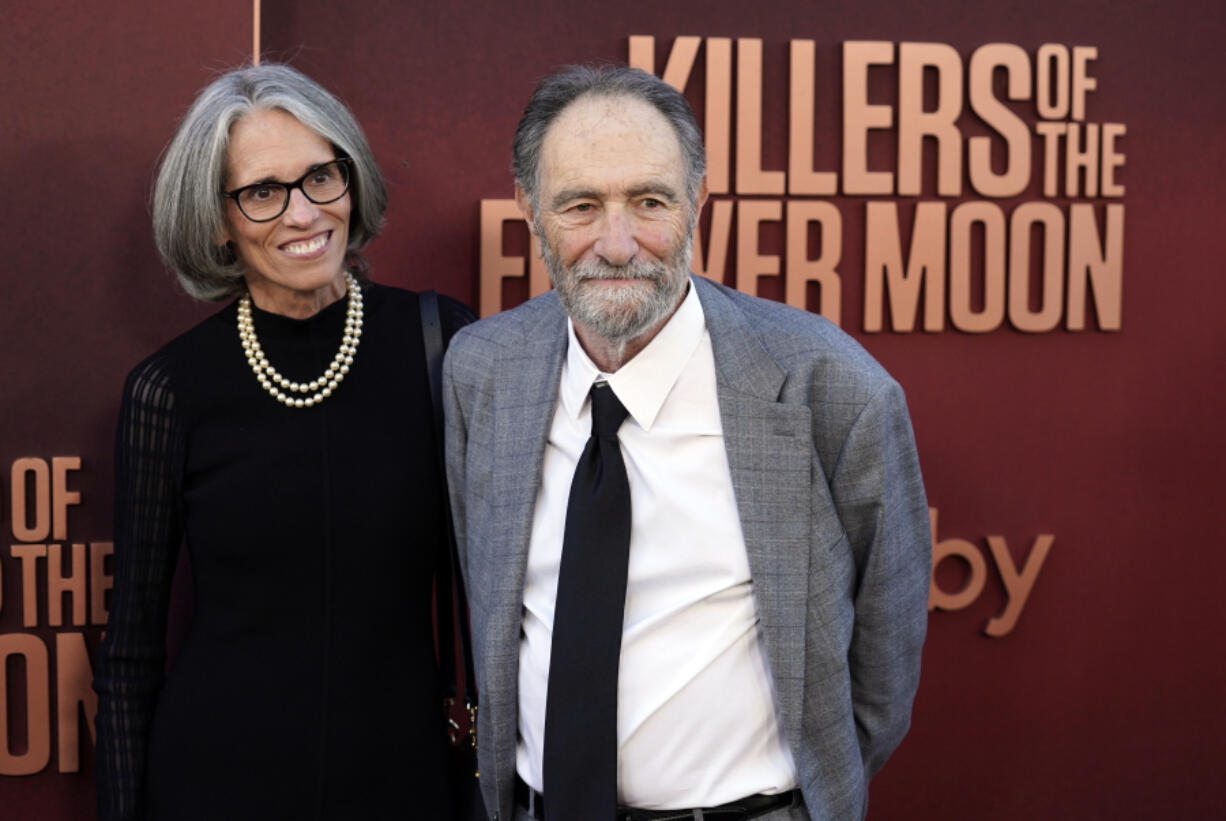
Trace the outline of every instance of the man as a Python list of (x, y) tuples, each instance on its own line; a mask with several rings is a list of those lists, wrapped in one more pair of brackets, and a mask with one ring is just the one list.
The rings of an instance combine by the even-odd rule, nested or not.
[(905, 734), (918, 676), (930, 567), (927, 508), (903, 396), (897, 384), (852, 340), (821, 317), (741, 294), (688, 273), (692, 235), (707, 192), (701, 136), (685, 98), (659, 80), (638, 70), (570, 68), (544, 79), (525, 110), (513, 146), (517, 202), (541, 246), (554, 291), (459, 332), (446, 359), (447, 460), (460, 550), (468, 585), (480, 702), (479, 755), (483, 796), (493, 819), (856, 819), (866, 812), (868, 782)]

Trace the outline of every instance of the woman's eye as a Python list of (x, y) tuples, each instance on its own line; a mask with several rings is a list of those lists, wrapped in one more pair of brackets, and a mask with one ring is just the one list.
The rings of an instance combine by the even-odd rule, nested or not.
[(247, 189), (247, 196), (250, 200), (257, 201), (265, 201), (271, 199), (274, 195), (273, 189), (269, 186), (259, 186)]
[(329, 168), (324, 168), (316, 171), (311, 178), (311, 182), (316, 185), (321, 185), (326, 184), (331, 181), (333, 177), (333, 171)]

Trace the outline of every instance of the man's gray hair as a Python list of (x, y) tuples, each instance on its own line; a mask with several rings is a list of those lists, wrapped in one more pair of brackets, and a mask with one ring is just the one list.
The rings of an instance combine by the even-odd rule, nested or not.
[(618, 97), (622, 96), (640, 100), (654, 107), (671, 125), (679, 140), (685, 167), (685, 180), (691, 209), (696, 205), (700, 186), (706, 170), (705, 152), (702, 135), (688, 102), (680, 92), (658, 78), (639, 69), (622, 66), (576, 66), (566, 66), (541, 80), (524, 111), (514, 138), (512, 170), (516, 183), (528, 197), (535, 211), (537, 207), (541, 148), (548, 130), (556, 119), (571, 103), (584, 96)]
[(265, 64), (230, 71), (214, 80), (197, 97), (165, 151), (154, 187), (152, 209), (154, 239), (162, 258), (190, 295), (203, 300), (221, 300), (241, 290), (244, 266), (231, 249), (219, 242), (227, 221), (223, 195), (230, 133), (234, 124), (255, 110), (280, 110), (289, 114), (332, 145), (338, 156), (352, 159), (350, 194), (352, 204), (347, 247), (347, 267), (359, 272), (364, 266), (357, 253), (381, 230), (387, 197), (385, 184), (367, 141), (352, 114), (337, 98), (300, 72), (285, 65)]

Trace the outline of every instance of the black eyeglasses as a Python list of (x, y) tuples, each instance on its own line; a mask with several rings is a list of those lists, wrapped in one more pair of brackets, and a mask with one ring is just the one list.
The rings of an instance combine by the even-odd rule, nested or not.
[(276, 219), (286, 210), (293, 190), (299, 189), (310, 202), (320, 205), (330, 203), (343, 197), (349, 188), (351, 157), (334, 160), (314, 168), (295, 181), (287, 183), (277, 182), (262, 182), (222, 192), (224, 197), (233, 199), (245, 217), (253, 222), (266, 222)]

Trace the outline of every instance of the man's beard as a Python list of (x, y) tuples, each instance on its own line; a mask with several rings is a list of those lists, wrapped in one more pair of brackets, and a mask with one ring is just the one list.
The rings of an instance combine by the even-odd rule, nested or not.
[[(636, 259), (623, 266), (614, 266), (600, 260), (578, 262), (566, 270), (547, 239), (542, 242), (542, 256), (552, 284), (571, 319), (613, 346), (620, 347), (659, 324), (675, 309), (687, 285), (692, 248), (689, 234), (669, 260), (660, 263)], [(612, 288), (590, 287), (589, 280), (620, 279), (637, 281), (633, 286)]]

